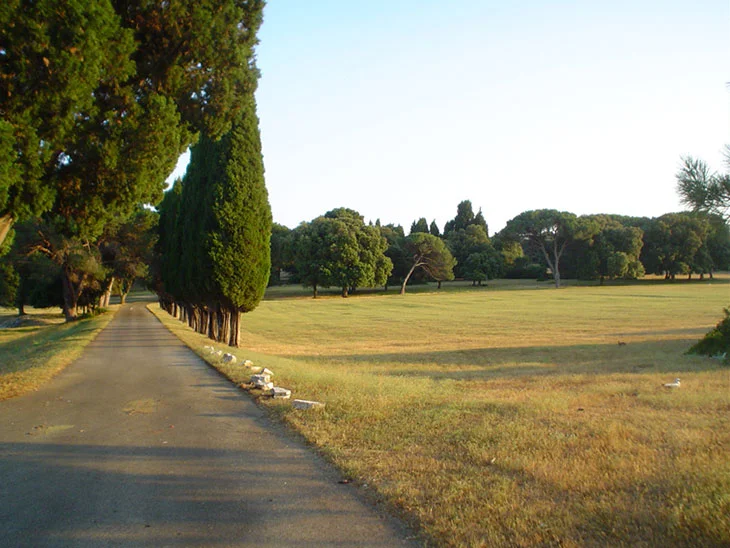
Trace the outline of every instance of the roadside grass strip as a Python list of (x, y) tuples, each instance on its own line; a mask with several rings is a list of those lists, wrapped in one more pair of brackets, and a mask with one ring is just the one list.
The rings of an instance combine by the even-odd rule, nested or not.
[(99, 316), (66, 323), (62, 319), (57, 323), (48, 318), (49, 314), (44, 314), (44, 321), (31, 326), (0, 329), (0, 400), (16, 397), (37, 389), (56, 375), (80, 356), (84, 349), (112, 320), (118, 307), (113, 305), (109, 311)]

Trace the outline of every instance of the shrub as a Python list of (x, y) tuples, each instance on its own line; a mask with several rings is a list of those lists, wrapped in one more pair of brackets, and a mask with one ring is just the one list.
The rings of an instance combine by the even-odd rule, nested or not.
[(712, 356), (720, 356), (724, 355), (724, 363), (730, 363), (730, 359), (727, 354), (730, 353), (730, 309), (724, 308), (725, 318), (718, 323), (716, 327), (706, 334), (704, 338), (699, 341), (689, 349), (688, 353)]

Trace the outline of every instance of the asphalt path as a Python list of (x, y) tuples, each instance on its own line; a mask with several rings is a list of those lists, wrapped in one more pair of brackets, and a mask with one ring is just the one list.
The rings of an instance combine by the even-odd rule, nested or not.
[(126, 305), (76, 362), (38, 392), (0, 403), (0, 547), (39, 546), (400, 546), (409, 544), (404, 528), (364, 501), (354, 484), (340, 484), (341, 475), (267, 417), (248, 397), (217, 374), (161, 325), (141, 302)]

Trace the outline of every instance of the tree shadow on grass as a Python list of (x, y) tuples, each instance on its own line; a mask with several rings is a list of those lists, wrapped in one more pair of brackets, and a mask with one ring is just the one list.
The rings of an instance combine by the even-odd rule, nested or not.
[(426, 377), (439, 380), (451, 379), (455, 380), (565, 375), (601, 375), (621, 373), (632, 374), (652, 374), (661, 373), (674, 374), (727, 369), (721, 361), (709, 358), (686, 355), (686, 351), (698, 339), (674, 339), (670, 340), (633, 342), (625, 344), (598, 344), (495, 348), (482, 348), (444, 351), (341, 355), (305, 357), (301, 359), (321, 360), (358, 365), (384, 366), (381, 371), (375, 370), (375, 374), (403, 377)]

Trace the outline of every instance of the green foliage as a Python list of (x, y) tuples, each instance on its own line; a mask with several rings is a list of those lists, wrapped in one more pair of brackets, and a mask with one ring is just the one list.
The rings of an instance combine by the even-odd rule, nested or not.
[(505, 228), (500, 234), (503, 240), (517, 242), (529, 247), (541, 254), (552, 271), (556, 287), (560, 287), (560, 261), (568, 244), (581, 236), (582, 228), (578, 223), (577, 217), (573, 213), (544, 209), (524, 212), (508, 222)]
[(724, 310), (725, 318), (720, 321), (706, 336), (691, 347), (687, 353), (704, 355), (716, 357), (720, 355), (726, 364), (730, 364), (730, 309), (726, 308)]
[(641, 261), (648, 272), (655, 274), (663, 274), (668, 278), (672, 278), (679, 274), (690, 274), (698, 261), (697, 253), (705, 244), (710, 228), (707, 218), (685, 213), (671, 213), (652, 220), (645, 230)]
[(472, 204), (470, 200), (464, 200), (457, 205), (457, 213), (454, 219), (446, 223), (444, 229), (443, 236), (448, 237), (451, 232), (461, 230), (466, 230), (469, 225), (476, 225), (482, 227), (488, 236), (488, 227), (480, 208), (478, 213), (474, 216)]
[(4, 261), (0, 263), (0, 306), (5, 307), (14, 307), (16, 303), (16, 298), (20, 284), (20, 276), (11, 264)]
[(132, 75), (134, 66), (129, 59), (134, 50), (133, 33), (122, 29), (110, 1), (80, 2), (73, 0), (40, 0), (32, 2), (9, 0), (0, 6), (0, 26), (3, 30), (0, 46), (2, 50), (0, 89), (3, 122), (0, 126), (0, 180), (0, 212), (22, 220), (50, 209), (56, 188), (54, 175), (56, 168), (67, 166), (67, 158), (75, 143), (86, 136), (79, 135), (87, 121), (99, 115), (102, 97), (116, 97), (115, 86)]
[(415, 221), (411, 224), (410, 235), (418, 232), (425, 233), (430, 233), (429, 225), (426, 218), (422, 217)]
[[(393, 268), (393, 263), (385, 253), (388, 248), (388, 240), (382, 235), (383, 227), (366, 225), (361, 215), (355, 211), (343, 207), (331, 211), (309, 223), (304, 223), (293, 231), (292, 246), (296, 270), (302, 283), (313, 288), (316, 297), (317, 287), (338, 287), (342, 289), (342, 294), (345, 298), (351, 289), (359, 287), (375, 287), (385, 284)], [(390, 234), (396, 235), (393, 229)]]
[(149, 267), (153, 259), (153, 253), (158, 237), (158, 231), (159, 213), (140, 206), (127, 221), (108, 226), (100, 242), (99, 247), (102, 257), (103, 263), (107, 269), (107, 278), (104, 285), (108, 287), (113, 277), (116, 281), (123, 300), (136, 279), (146, 278), (149, 273)]
[(278, 223), (273, 223), (272, 228), (270, 249), (271, 259), (271, 273), (269, 279), (269, 285), (281, 283), (281, 277), (282, 271), (286, 270), (290, 272), (293, 268), (293, 264), (290, 259), (289, 244), (291, 230), (287, 227)]
[(578, 217), (576, 234), (568, 246), (562, 262), (562, 272), (565, 276), (588, 280), (597, 279), (635, 278), (644, 274), (639, 259), (643, 244), (643, 232), (639, 227), (625, 226), (614, 217), (605, 215), (589, 215)]
[[(676, 175), (677, 183), (677, 191), (682, 202), (693, 210), (719, 215), (726, 220), (730, 220), (730, 173), (723, 174), (712, 172), (704, 161), (687, 156), (682, 158), (682, 166)], [(726, 147), (726, 159), (730, 160), (730, 147)]]
[(433, 279), (439, 281), (446, 281), (455, 279), (453, 270), (456, 265), (456, 261), (450, 252), (444, 241), (430, 234), (422, 233), (414, 233), (404, 240), (402, 247), (404, 256), (411, 266), (402, 283), (401, 294), (405, 292), (409, 279), (416, 269), (421, 269)]
[(213, 224), (207, 235), (209, 248), (208, 255), (215, 284), (215, 295), (217, 300), (241, 312), (250, 312), (260, 303), (267, 285), (271, 269), (270, 244), (272, 228), (272, 216), (264, 180), (264, 171), (258, 121), (252, 95), (247, 107), (243, 112), (241, 119), (217, 146), (224, 169), (222, 174), (211, 181), (210, 187), (213, 197)]
[(435, 220), (433, 220), (430, 224), (429, 229), (429, 233), (434, 236), (438, 237), (442, 236), (441, 235), (438, 225), (437, 225)]
[[(489, 239), (485, 227), (479, 224), (470, 224), (464, 229), (455, 229), (448, 233), (446, 240), (446, 244), (457, 262), (454, 272), (456, 277), (480, 281), (482, 274), (488, 277), (481, 280), (494, 277), (502, 270), (500, 254), (494, 249)], [(467, 266), (468, 258), (473, 255), (478, 255), (482, 258), (472, 258), (471, 267)], [(487, 267), (487, 262), (493, 266)], [(482, 265), (477, 267), (477, 263)]]
[(500, 255), (493, 249), (490, 251), (485, 251), (472, 253), (467, 258), (463, 267), (464, 278), (472, 281), (481, 285), (483, 281), (496, 278), (500, 275), (502, 266)]

